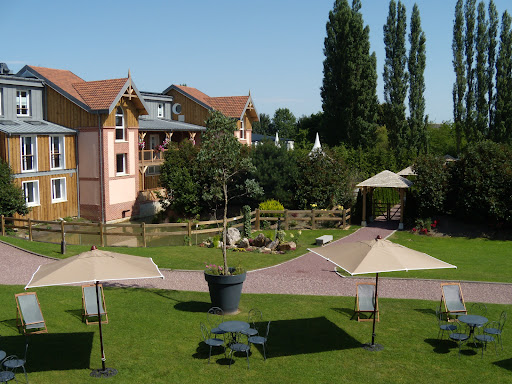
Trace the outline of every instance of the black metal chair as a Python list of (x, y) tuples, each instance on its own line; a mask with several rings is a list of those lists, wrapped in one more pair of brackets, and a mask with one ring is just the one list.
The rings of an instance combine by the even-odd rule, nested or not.
[(208, 310), (207, 315), (207, 321), (210, 328), (211, 335), (212, 334), (216, 336), (220, 335), (224, 335), (226, 332), (222, 330), (218, 327), (219, 324), (223, 322), (224, 317), (224, 313), (222, 309), (219, 307), (212, 307)]
[(454, 341), (458, 344), (459, 353), (459, 357), (460, 357), (461, 345), (468, 341), (469, 337), (468, 333), (463, 332), (462, 325), (458, 322), (456, 328), (455, 332), (453, 332), (449, 334), (449, 338)]
[(439, 310), (441, 309), (437, 309), (436, 312), (436, 316), (439, 329), (437, 338), (439, 339), (441, 335), (441, 339), (443, 338), (445, 330), (446, 331), (450, 333), (456, 330), (457, 326), (453, 323), (449, 323), (448, 320), (443, 319), (443, 313)]
[(494, 343), (496, 356), (498, 355), (496, 345), (496, 341), (494, 337), (490, 335), (485, 333), (480, 333), (482, 334), (478, 334), (474, 335), (474, 339), (480, 343), (482, 349), (482, 353), (481, 357), (483, 358), (483, 352), (485, 348), (486, 350), (488, 342), (492, 342)]
[(249, 344), (255, 344), (262, 345), (263, 347), (264, 360), (266, 360), (266, 351), (265, 347), (268, 339), (270, 325), (271, 321), (269, 321), (267, 325), (266, 332), (265, 336), (252, 336), (248, 338)]
[(231, 367), (233, 353), (238, 352), (245, 353), (247, 358), (248, 369), (250, 369), (249, 360), (250, 345), (248, 344), (243, 343), (239, 342), (236, 342), (229, 344), (228, 347), (230, 350), (229, 359), (230, 357), (230, 362), (229, 367)]
[(7, 370), (8, 371), (12, 372), (13, 374), (16, 373), (19, 368), (22, 368), (25, 375), (26, 381), (27, 384), (28, 384), (28, 378), (25, 366), (27, 359), (28, 346), (29, 346), (28, 342), (26, 342), (25, 347), (25, 351), (24, 358), (22, 359), (15, 355), (12, 355), (5, 358), (2, 364)]
[[(12, 380), (15, 380), (17, 384), (17, 380), (14, 373), (12, 369), (7, 369), (6, 367), (6, 370), (4, 370), (0, 369), (0, 383), (7, 383)], [(4, 368), (3, 366), (3, 362), (7, 360), (10, 357), (3, 359), (0, 363), (1, 364), (0, 368)]]
[(487, 308), (485, 304), (483, 303), (473, 303), (470, 308), (469, 314), (474, 315), (486, 316), (487, 312)]
[(212, 339), (211, 334), (211, 333), (205, 325), (201, 322), (200, 325), (202, 335), (204, 343), (209, 346), (209, 356), (208, 363), (210, 363), (211, 356), (211, 352), (213, 347), (223, 347), (224, 349), (224, 354), (226, 357), (226, 349), (224, 345), (224, 340), (213, 337)]
[(248, 321), (251, 326), (252, 327), (246, 330), (242, 331), (240, 332), (248, 337), (249, 337), (258, 335), (258, 331), (256, 323), (261, 322), (263, 318), (262, 313), (259, 309), (255, 308), (254, 308), (249, 311), (248, 317)]
[(494, 321), (490, 322), (484, 326), (483, 332), (486, 334), (490, 335), (497, 338), (500, 342), (501, 348), (503, 351), (502, 339), (502, 335), (503, 329), (507, 318), (507, 314), (504, 310), (500, 316), (500, 317), (499, 321)]

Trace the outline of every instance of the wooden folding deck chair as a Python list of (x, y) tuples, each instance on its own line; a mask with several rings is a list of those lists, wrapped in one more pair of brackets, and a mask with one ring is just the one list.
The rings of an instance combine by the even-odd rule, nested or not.
[[(356, 314), (358, 321), (372, 321), (372, 316), (376, 316), (376, 321), (379, 321), (379, 317), (378, 300), (375, 299), (375, 283), (356, 283), (356, 295), (354, 313), (353, 318)], [(368, 317), (361, 317), (360, 314), (363, 313), (369, 313)]]
[(23, 292), (25, 293), (15, 294), (15, 298), (17, 306), (17, 312), (16, 323), (19, 330), (22, 328), (25, 335), (29, 334), (48, 333), (44, 318), (43, 317), (36, 292)]
[[(85, 320), (86, 324), (98, 324), (99, 319), (98, 316), (98, 309), (96, 293), (96, 284), (90, 284), (88, 285), (82, 285), (82, 320)], [(103, 324), (108, 324), (108, 317), (106, 309), (103, 288), (101, 284), (98, 285), (101, 294), (100, 303), (100, 319), (104, 314), (105, 320), (101, 320)], [(88, 321), (92, 317), (98, 318), (98, 321)]]
[(457, 316), (467, 314), (467, 312), (461, 288), (460, 283), (441, 283), (442, 295), (441, 299), (440, 308), (444, 305), (445, 311), (443, 312), (446, 316), (448, 321), (455, 321)]

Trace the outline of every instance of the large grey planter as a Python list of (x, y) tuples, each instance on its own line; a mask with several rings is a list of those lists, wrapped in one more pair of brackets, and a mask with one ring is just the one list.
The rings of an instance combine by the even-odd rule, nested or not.
[(208, 282), (209, 290), (212, 306), (220, 307), (224, 312), (226, 314), (232, 314), (237, 313), (241, 295), (243, 284), (246, 278), (246, 273), (235, 275), (211, 275), (204, 272), (206, 282)]

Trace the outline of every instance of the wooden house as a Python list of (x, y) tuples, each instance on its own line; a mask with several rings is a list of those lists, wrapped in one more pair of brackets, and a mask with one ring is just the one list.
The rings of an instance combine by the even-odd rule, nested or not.
[(44, 95), (44, 85), (40, 80), (11, 75), (4, 63), (0, 77), (0, 158), (9, 164), (14, 174), (15, 181), (24, 191), (26, 203), (30, 210), (26, 217), (37, 220), (52, 220), (79, 215), (78, 198), (78, 184), (76, 154), (76, 130), (45, 120)]
[(247, 96), (211, 97), (195, 88), (186, 86), (176, 85), (170, 85), (163, 93), (172, 96), (175, 103), (181, 104), (181, 112), (172, 116), (172, 119), (196, 125), (205, 126), (205, 121), (210, 110), (217, 110), (221, 112), (226, 116), (233, 118), (237, 121), (237, 131), (234, 133), (241, 143), (251, 146), (252, 138), (252, 123), (259, 120), (250, 92)]
[(139, 153), (138, 140), (139, 116), (148, 114), (144, 100), (132, 80), (130, 74), (125, 78), (94, 81), (86, 81), (69, 71), (31, 66), (24, 66), (17, 75), (26, 78), (35, 78), (43, 81), (45, 98), (46, 120), (55, 124), (77, 130), (77, 151), (80, 215), (93, 221), (110, 222), (125, 219), (138, 214), (137, 199), (139, 191)]

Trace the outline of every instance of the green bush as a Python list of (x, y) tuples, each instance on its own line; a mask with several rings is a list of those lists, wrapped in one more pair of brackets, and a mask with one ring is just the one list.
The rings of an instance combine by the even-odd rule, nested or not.
[[(262, 210), (275, 210), (284, 211), (284, 207), (279, 201), (272, 199), (259, 203), (259, 209)], [(262, 214), (262, 216), (270, 217), (270, 216), (274, 217), (277, 215), (275, 214)], [(284, 215), (279, 213), (278, 217), (283, 217)]]
[(251, 207), (247, 205), (246, 205), (242, 207), (243, 219), (243, 224), (242, 237), (250, 238), (251, 234)]
[(418, 217), (431, 217), (444, 212), (444, 205), (446, 198), (448, 186), (448, 172), (445, 167), (443, 158), (428, 154), (419, 156), (416, 160), (413, 166), (416, 176), (413, 187), (410, 190), (410, 194), (414, 194), (417, 213)]

